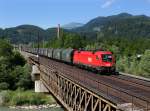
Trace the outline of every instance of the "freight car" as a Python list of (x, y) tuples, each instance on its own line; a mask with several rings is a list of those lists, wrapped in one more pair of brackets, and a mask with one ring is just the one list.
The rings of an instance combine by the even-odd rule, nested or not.
[[(89, 51), (69, 49), (55, 49), (43, 48), (39, 48), (39, 55), (46, 56), (52, 59), (53, 59), (64, 62), (76, 65), (82, 67), (98, 71), (99, 72), (112, 72), (114, 73), (116, 68), (115, 59), (115, 58), (112, 52), (108, 51), (100, 51), (102, 50), (94, 51)], [(37, 48), (27, 48), (23, 50), (36, 54), (37, 54), (38, 50)]]
[(73, 61), (74, 49), (66, 49), (62, 51), (62, 56), (61, 60), (66, 62), (69, 63), (73, 63)]

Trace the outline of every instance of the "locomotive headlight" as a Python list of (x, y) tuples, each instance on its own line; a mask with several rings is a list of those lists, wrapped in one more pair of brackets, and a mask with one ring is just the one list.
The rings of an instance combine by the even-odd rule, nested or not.
[(110, 55), (107, 57), (110, 59), (113, 57)]
[(110, 63), (106, 63), (105, 66), (110, 67), (112, 65)]

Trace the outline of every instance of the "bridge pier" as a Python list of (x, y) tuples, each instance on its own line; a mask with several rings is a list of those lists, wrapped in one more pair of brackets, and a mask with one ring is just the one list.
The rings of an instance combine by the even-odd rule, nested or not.
[(44, 85), (40, 78), (40, 72), (39, 68), (35, 65), (32, 66), (32, 71), (31, 75), (33, 82), (34, 80), (35, 86), (34, 84), (35, 92), (50, 92), (48, 90)]

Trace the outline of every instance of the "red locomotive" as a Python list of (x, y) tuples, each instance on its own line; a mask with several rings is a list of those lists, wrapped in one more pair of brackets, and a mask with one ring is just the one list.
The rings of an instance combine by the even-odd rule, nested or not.
[(94, 52), (90, 51), (75, 51), (73, 57), (73, 63), (78, 65), (85, 66), (85, 67), (94, 69), (100, 72), (115, 72), (115, 59), (112, 53), (113, 52), (107, 51), (98, 51)]

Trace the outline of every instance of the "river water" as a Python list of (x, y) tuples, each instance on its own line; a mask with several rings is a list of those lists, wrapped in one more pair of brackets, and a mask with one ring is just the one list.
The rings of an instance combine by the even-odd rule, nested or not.
[(0, 107), (0, 111), (64, 111), (63, 108), (50, 108), (44, 109), (34, 110), (30, 110), (16, 109), (12, 109), (5, 107)]

